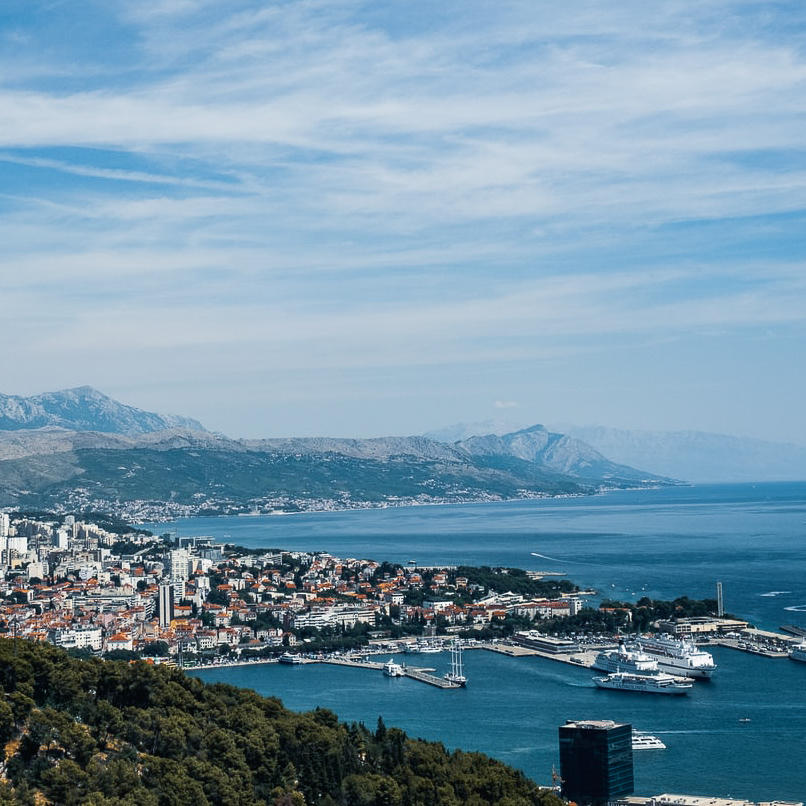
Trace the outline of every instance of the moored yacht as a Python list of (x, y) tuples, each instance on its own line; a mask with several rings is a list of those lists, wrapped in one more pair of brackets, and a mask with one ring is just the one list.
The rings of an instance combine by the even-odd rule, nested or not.
[(401, 677), (405, 675), (405, 670), (403, 666), (394, 661), (394, 659), (389, 659), (383, 666), (383, 674), (389, 677)]

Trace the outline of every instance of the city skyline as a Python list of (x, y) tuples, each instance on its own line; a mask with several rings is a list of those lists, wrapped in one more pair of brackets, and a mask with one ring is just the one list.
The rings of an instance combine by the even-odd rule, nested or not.
[(418, 434), (458, 422), (569, 423), (641, 430), (696, 430), (806, 445), (806, 381), (799, 367), (806, 340), (804, 109), (806, 11), (793, 1), (760, 6), (738, 0), (609, 5), (587, 1), (570, 8), (538, 8), (518, 0), (483, 3), (287, 2), (155, 0), (138, 4), (14, 2), (0, 11), (0, 140), (2, 283), (7, 338), (3, 340), (3, 394), (28, 396), (87, 384), (137, 409), (190, 417), (232, 437), (305, 436), (363, 437)]

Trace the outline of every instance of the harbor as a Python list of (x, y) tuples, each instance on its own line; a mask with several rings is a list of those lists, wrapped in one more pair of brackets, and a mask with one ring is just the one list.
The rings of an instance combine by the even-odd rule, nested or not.
[[(199, 671), (200, 678), (235, 683), (277, 697), (294, 710), (330, 709), (343, 720), (375, 725), (379, 717), (415, 736), (442, 742), (449, 748), (485, 752), (517, 767), (538, 782), (548, 782), (557, 759), (557, 726), (572, 718), (617, 718), (664, 741), (667, 750), (643, 752), (636, 760), (636, 792), (700, 791), (765, 801), (802, 797), (803, 724), (806, 664), (741, 650), (737, 638), (705, 644), (719, 666), (710, 683), (695, 685), (690, 697), (664, 697), (598, 690), (590, 666), (600, 648), (616, 648), (616, 639), (594, 643), (591, 635), (582, 635), (578, 649), (569, 653), (530, 650), (501, 642), (467, 642), (464, 648), (467, 687), (461, 694), (407, 679), (391, 680), (381, 672), (317, 663), (295, 668), (274, 663)], [(636, 602), (641, 596), (670, 600), (684, 593), (694, 597), (713, 596), (715, 579), (724, 582), (726, 609), (762, 629), (780, 633), (779, 625), (803, 626), (802, 487), (684, 488), (643, 494), (636, 505), (634, 493), (614, 493), (581, 502), (570, 500), (370, 512), (266, 520), (268, 533), (251, 538), (255, 545), (323, 546), (335, 554), (361, 557), (371, 553), (404, 563), (413, 556), (423, 565), (464, 564), (546, 569), (544, 558), (529, 564), (532, 550), (558, 559), (556, 567), (567, 571), (586, 590), (595, 589), (615, 600)], [(257, 519), (208, 519), (188, 530), (202, 533), (231, 532), (230, 540), (245, 545), (251, 536), (233, 530)], [(402, 652), (393, 656), (400, 662), (447, 672), (448, 654), (418, 656)], [(386, 662), (392, 653), (374, 641), (370, 661)], [(570, 559), (586, 562), (571, 568)]]
[[(404, 653), (379, 652), (362, 661), (322, 660), (294, 668), (275, 664), (198, 672), (201, 679), (233, 682), (279, 697), (296, 711), (322, 707), (333, 710), (342, 720), (374, 725), (380, 714), (387, 725), (393, 724), (418, 737), (445, 742), (448, 747), (489, 752), (523, 770), (540, 783), (549, 782), (552, 763), (556, 763), (556, 726), (578, 716), (616, 717), (661, 740), (668, 747), (657, 756), (648, 752), (636, 761), (636, 779), (641, 791), (674, 791), (673, 781), (686, 791), (698, 789), (690, 771), (701, 767), (700, 759), (715, 758), (715, 747), (728, 748), (718, 762), (727, 766), (733, 780), (747, 780), (742, 765), (755, 774), (760, 763), (743, 749), (759, 742), (792, 762), (804, 748), (802, 739), (793, 737), (806, 704), (801, 693), (804, 674), (803, 664), (773, 660), (719, 646), (712, 647), (719, 667), (713, 683), (697, 683), (689, 696), (671, 697), (597, 689), (593, 683), (594, 672), (586, 666), (513, 646), (481, 645), (464, 650), (467, 685), (462, 691), (431, 685), (415, 674), (395, 679), (384, 676), (382, 665), (392, 657), (412, 671), (411, 658)], [(448, 669), (447, 651), (414, 662), (417, 668), (436, 667), (423, 673), (437, 679)], [(709, 790), (752, 796), (751, 786), (729, 789), (714, 776)], [(778, 701), (763, 694), (771, 685), (788, 695)], [(782, 734), (768, 732), (771, 718)], [(453, 737), (462, 730), (461, 746)]]

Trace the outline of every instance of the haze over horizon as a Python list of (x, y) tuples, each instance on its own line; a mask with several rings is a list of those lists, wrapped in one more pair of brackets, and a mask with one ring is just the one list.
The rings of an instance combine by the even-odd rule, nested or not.
[(801, 3), (716, 0), (542, 7), (516, 0), (401, 4), (339, 0), (213, 3), (208, 0), (89, 1), (81, 4), (8, 1), (0, 11), (1, 292), (7, 337), (2, 342), (3, 394), (28, 396), (87, 384), (140, 410), (187, 416), (231, 437), (300, 436), (366, 437), (419, 434), (459, 422), (575, 423), (633, 430), (703, 431), (805, 446), (806, 354), (806, 148), (806, 9)]

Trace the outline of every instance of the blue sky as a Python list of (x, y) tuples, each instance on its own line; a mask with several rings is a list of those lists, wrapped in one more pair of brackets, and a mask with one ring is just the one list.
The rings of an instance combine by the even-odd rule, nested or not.
[(28, 395), (86, 384), (138, 408), (191, 416), (233, 437), (412, 435), (460, 421), (503, 419), (523, 424), (568, 422), (637, 429), (701, 430), (806, 444), (806, 8), (802, 2), (687, 1), (542, 3), (522, 0), (419, 2), (195, 0), (5, 0), (0, 9), (0, 286), (4, 324), (2, 393)]

